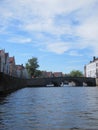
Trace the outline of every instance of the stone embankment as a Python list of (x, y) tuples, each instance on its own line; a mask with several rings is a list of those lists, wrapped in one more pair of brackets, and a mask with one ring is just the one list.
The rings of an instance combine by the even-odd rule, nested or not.
[(14, 91), (18, 89), (20, 89), (27, 86), (27, 80), (25, 79), (23, 79), (15, 77), (10, 76), (0, 72), (0, 93), (8, 93)]
[(98, 78), (96, 78), (96, 85), (98, 88)]
[[(72, 80), (72, 77), (68, 78), (69, 77), (55, 78), (41, 78), (25, 79), (19, 78), (10, 76), (0, 72), (0, 94), (3, 93), (7, 93), (15, 91), (15, 90), (23, 88), (28, 86), (29, 88), (29, 86), (34, 87), (40, 87), (45, 86), (50, 83), (53, 83), (55, 87), (56, 86), (60, 86), (58, 85), (63, 81), (61, 80), (65, 80), (67, 79)], [(81, 81), (80, 84), (81, 87), (82, 80), (85, 81), (87, 80), (88, 84), (88, 86), (94, 86), (92, 87), (97, 86), (98, 86), (98, 78), (94, 79), (93, 77), (92, 79), (90, 78), (91, 79), (85, 78), (77, 78), (78, 83), (80, 81)], [(75, 79), (74, 77), (73, 80)]]

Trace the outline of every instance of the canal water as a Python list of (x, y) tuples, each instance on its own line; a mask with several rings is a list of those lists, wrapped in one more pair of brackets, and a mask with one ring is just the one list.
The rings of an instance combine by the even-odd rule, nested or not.
[(96, 87), (43, 87), (39, 88), (25, 88), (17, 91), (5, 96), (0, 96), (0, 130), (78, 130), (95, 130), (93, 129), (98, 130), (98, 88)]

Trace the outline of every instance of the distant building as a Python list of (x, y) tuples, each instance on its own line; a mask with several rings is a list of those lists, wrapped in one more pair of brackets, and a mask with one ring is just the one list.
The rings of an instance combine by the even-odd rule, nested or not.
[(23, 73), (23, 78), (26, 78), (27, 79), (31, 77), (28, 72), (26, 68), (24, 66)]
[(94, 57), (93, 58), (92, 62), (91, 60), (90, 63), (84, 66), (84, 73), (85, 77), (91, 77), (95, 78), (98, 77), (98, 58)]
[(9, 57), (9, 53), (5, 53), (5, 50), (0, 50), (0, 72), (2, 72), (11, 76), (23, 78), (30, 78), (30, 77), (28, 73), (26, 68), (22, 65), (16, 65), (15, 63), (15, 59), (13, 55), (13, 57)]
[(63, 76), (62, 72), (55, 72), (53, 73), (54, 77), (62, 77)]
[(29, 78), (29, 75), (26, 68), (22, 65), (24, 64), (20, 65), (16, 65), (16, 69), (17, 77), (24, 78)]
[(53, 77), (53, 73), (51, 72), (47, 72), (47, 77)]
[(0, 50), (0, 72), (3, 72), (4, 74), (5, 70), (5, 50)]
[(41, 73), (41, 77), (46, 77), (44, 78), (53, 77), (53, 73), (52, 72), (42, 71)]
[(17, 77), (23, 77), (23, 65), (16, 65), (16, 71)]
[(63, 77), (65, 75), (61, 72), (52, 72), (42, 71), (41, 74), (41, 76), (46, 78), (53, 77)]
[(14, 55), (13, 57), (9, 57), (9, 65), (10, 73), (9, 71), (10, 76), (15, 76), (15, 78), (17, 74), (16, 73), (16, 68)]
[(11, 73), (10, 72), (10, 68), (9, 70), (10, 67), (9, 62), (9, 53), (5, 53), (5, 71), (3, 71), (7, 74)]

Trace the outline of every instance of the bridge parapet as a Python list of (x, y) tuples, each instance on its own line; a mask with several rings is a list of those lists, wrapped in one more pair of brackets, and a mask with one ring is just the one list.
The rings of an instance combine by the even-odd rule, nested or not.
[[(45, 86), (50, 83), (53, 84), (55, 85), (53, 86), (60, 86), (61, 83), (63, 82), (63, 83), (67, 81), (68, 82), (73, 82), (77, 85), (75, 86), (83, 86), (83, 84), (86, 84), (88, 86), (96, 86), (96, 79), (94, 78), (78, 77), (52, 77), (50, 78), (37, 78), (29, 79), (28, 82), (28, 86)], [(98, 80), (97, 78), (97, 82), (98, 84)]]

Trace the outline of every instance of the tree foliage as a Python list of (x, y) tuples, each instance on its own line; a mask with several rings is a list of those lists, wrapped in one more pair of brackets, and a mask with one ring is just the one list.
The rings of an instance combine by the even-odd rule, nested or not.
[(29, 74), (33, 77), (39, 76), (41, 72), (38, 70), (37, 70), (39, 66), (38, 61), (36, 57), (32, 57), (32, 58), (28, 60), (28, 63), (26, 63), (26, 69), (27, 69)]
[(77, 70), (72, 70), (69, 75), (73, 77), (83, 77), (83, 73), (81, 71)]

